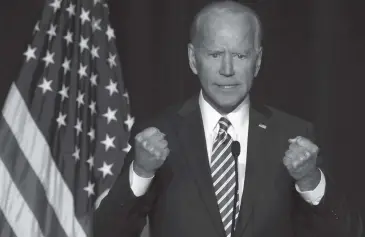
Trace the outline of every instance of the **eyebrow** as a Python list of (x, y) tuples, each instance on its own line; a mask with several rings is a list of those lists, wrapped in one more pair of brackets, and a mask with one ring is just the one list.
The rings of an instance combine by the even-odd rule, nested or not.
[[(232, 51), (232, 53), (249, 54), (251, 54), (255, 49), (255, 47), (253, 46), (245, 49), (236, 49)], [(225, 51), (224, 49), (215, 48), (211, 48), (204, 46), (200, 47), (199, 48), (204, 50), (208, 52), (209, 53), (214, 53), (218, 52), (221, 53)]]

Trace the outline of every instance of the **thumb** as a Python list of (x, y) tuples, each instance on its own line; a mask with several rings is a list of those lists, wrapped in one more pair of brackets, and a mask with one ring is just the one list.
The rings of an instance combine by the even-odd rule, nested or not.
[(290, 143), (294, 143), (298, 141), (299, 140), (299, 136), (296, 136), (298, 137), (288, 139), (288, 140)]

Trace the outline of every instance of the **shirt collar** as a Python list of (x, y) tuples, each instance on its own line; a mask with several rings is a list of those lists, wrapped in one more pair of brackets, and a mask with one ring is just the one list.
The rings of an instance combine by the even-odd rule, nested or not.
[(199, 100), (199, 105), (201, 110), (204, 129), (205, 129), (205, 132), (209, 134), (213, 132), (218, 123), (219, 119), (223, 116), (227, 118), (231, 123), (234, 130), (237, 131), (241, 129), (244, 125), (248, 118), (249, 108), (250, 101), (248, 96), (234, 111), (227, 114), (221, 114), (217, 111), (205, 100), (203, 96), (202, 91), (200, 91)]

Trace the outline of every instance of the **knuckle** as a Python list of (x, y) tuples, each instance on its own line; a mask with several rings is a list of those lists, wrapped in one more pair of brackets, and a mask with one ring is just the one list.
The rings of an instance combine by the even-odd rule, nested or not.
[(294, 168), (291, 166), (286, 166), (286, 168), (289, 172), (290, 173), (294, 173)]
[(302, 137), (301, 136), (297, 136), (296, 138), (296, 142), (297, 144), (301, 144), (302, 140)]
[(167, 144), (168, 144), (166, 140), (161, 140), (160, 143), (161, 146), (167, 146)]
[(293, 143), (292, 142), (289, 146), (290, 151), (291, 150), (294, 150), (297, 146), (297, 144)]
[(151, 128), (147, 128), (143, 130), (140, 134), (142, 134), (144, 136), (148, 135), (149, 131), (150, 133)]
[(155, 127), (148, 127), (150, 128), (145, 128), (147, 129), (143, 130), (143, 134), (145, 137), (149, 137), (156, 133), (157, 131), (158, 133), (158, 129)]
[(299, 141), (304, 143), (309, 141), (308, 140), (308, 139), (302, 136), (299, 136), (298, 139)]
[(147, 147), (150, 152), (154, 152), (155, 149), (154, 146), (150, 145)]
[(298, 141), (298, 145), (303, 147), (307, 147), (310, 146), (310, 142), (311, 144), (310, 140), (306, 139), (308, 138), (303, 137), (299, 137), (297, 141)]
[(167, 147), (165, 150), (164, 156), (167, 157), (170, 153), (170, 151)]
[(319, 151), (319, 147), (318, 146), (314, 144), (313, 148), (313, 152), (316, 153), (320, 152)]
[(290, 164), (290, 158), (286, 156), (284, 156), (283, 161), (284, 165), (287, 166)]
[(304, 161), (303, 162), (302, 158), (295, 160), (294, 163), (296, 168), (297, 168), (302, 165)]
[(160, 157), (161, 155), (160, 151), (156, 150), (154, 154), (156, 155), (154, 156)]
[(148, 128), (149, 132), (155, 132), (159, 130), (155, 127), (150, 127)]
[(143, 137), (142, 133), (138, 133), (135, 137), (135, 139), (137, 142), (141, 142), (142, 140), (142, 135)]
[(312, 149), (316, 146), (311, 140), (307, 139), (306, 138), (306, 143), (305, 141), (306, 146)]
[(297, 155), (296, 156), (297, 152), (291, 151), (290, 150), (287, 154), (288, 157), (292, 159), (295, 159)]

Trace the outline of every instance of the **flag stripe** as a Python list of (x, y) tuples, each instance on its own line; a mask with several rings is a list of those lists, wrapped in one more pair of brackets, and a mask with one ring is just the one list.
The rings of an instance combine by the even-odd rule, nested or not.
[[(0, 156), (0, 173), (1, 177), (2, 185), (0, 185), (0, 191), (1, 195), (3, 195), (0, 201), (0, 208), (6, 217), (9, 224), (17, 236), (26, 237), (32, 237), (36, 236), (39, 237), (43, 237), (42, 231), (39, 227), (38, 223), (33, 214), (24, 200), (22, 196), (15, 185), (12, 181), (11, 177), (3, 162)], [(8, 205), (8, 200), (12, 200), (11, 205)], [(0, 236), (4, 236), (3, 234)]]
[(17, 142), (8, 125), (5, 121), (2, 121), (2, 125), (0, 128), (0, 144), (4, 144), (0, 148), (1, 158), (11, 177), (12, 181), (17, 188), (19, 192), (23, 197), (28, 206), (31, 210), (41, 229), (45, 236), (66, 237), (66, 234), (62, 228), (53, 209), (49, 204), (43, 187), (36, 175), (30, 166), (26, 158), (19, 147)]
[(4, 117), (17, 140), (20, 147), (40, 181), (44, 186), (49, 203), (53, 208), (63, 228), (68, 236), (86, 237), (86, 234), (74, 214), (74, 201), (71, 192), (66, 185), (62, 176), (59, 172), (53, 159), (47, 142), (38, 128), (27, 108), (26, 104), (14, 83), (12, 84), (3, 112)]
[(11, 227), (7, 221), (4, 214), (0, 207), (0, 236), (13, 237), (17, 237), (15, 233), (13, 231)]
[(2, 212), (3, 220), (0, 226), (9, 226), (0, 229), (1, 237), (19, 236), (24, 230), (19, 220), (33, 220), (25, 230), (30, 230), (27, 234), (33, 237), (40, 236), (30, 224), (35, 223), (44, 236), (61, 237), (91, 237), (91, 224), (93, 212), (117, 178), (125, 157), (131, 147), (128, 143), (130, 132), (135, 119), (129, 114), (129, 97), (123, 79), (117, 49), (114, 41), (115, 35), (108, 18), (109, 10), (106, 2), (89, 0), (64, 1), (60, 0), (46, 0), (42, 15), (35, 28), (32, 40), (24, 53), (25, 59), (18, 77), (12, 85), (3, 110), (3, 118), (0, 122), (0, 155), (4, 168), (9, 172), (7, 180), (2, 179), (0, 174), (0, 186), (7, 188), (12, 184), (18, 193), (15, 199), (0, 192), (0, 200), (5, 208), (9, 208), (21, 201), (25, 207), (16, 213), (15, 225), (11, 215), (15, 213)]

